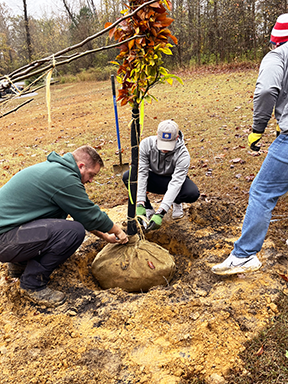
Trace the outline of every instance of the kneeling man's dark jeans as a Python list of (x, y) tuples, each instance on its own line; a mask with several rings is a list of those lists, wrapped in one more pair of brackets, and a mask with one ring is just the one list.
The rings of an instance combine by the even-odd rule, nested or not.
[(85, 230), (82, 224), (75, 221), (59, 219), (40, 219), (22, 225), (0, 235), (0, 262), (23, 262), (27, 261), (27, 265), (20, 279), (20, 288), (36, 291), (44, 289), (48, 283), (50, 275), (56, 268), (73, 254), (83, 241), (85, 236)]
[[(174, 202), (174, 203), (178, 204), (183, 203), (193, 203), (199, 198), (200, 194), (198, 188), (194, 182), (186, 175), (186, 178)], [(171, 176), (165, 176), (156, 174), (149, 170), (149, 174), (147, 184), (147, 192), (163, 195), (166, 193), (169, 184), (172, 178)], [(129, 171), (126, 171), (123, 175), (122, 179), (127, 189), (128, 187)], [(152, 207), (147, 195), (146, 197), (146, 203), (145, 205), (146, 209), (151, 209)]]

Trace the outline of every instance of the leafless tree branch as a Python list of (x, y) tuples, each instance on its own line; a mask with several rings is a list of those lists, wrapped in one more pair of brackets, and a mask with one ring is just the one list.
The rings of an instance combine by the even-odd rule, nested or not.
[(114, 44), (108, 46), (97, 48), (92, 50), (88, 50), (84, 52), (80, 53), (75, 56), (71, 56), (65, 60), (59, 61), (61, 62), (56, 62), (55, 65), (52, 63), (45, 67), (37, 70), (34, 72), (27, 74), (27, 73), (21, 76), (21, 72), (18, 77), (13, 79), (14, 82), (22, 81), (30, 77), (35, 76), (41, 73), (49, 71), (51, 68), (66, 64), (79, 58), (85, 56), (89, 54), (106, 50), (114, 48), (122, 45), (130, 41), (131, 40), (143, 37), (146, 35), (135, 35), (130, 38)]
[(0, 114), (0, 118), (1, 118), (8, 115), (9, 114), (16, 111), (23, 106), (29, 103), (35, 99), (30, 99), (28, 100), (27, 100), (13, 109), (1, 115)]

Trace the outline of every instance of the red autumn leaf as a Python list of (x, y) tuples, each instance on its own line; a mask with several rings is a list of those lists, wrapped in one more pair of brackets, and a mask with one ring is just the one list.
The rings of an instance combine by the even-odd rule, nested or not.
[[(109, 37), (111, 41), (115, 32), (115, 29), (117, 28), (112, 28), (109, 32)], [(109, 26), (112, 24), (110, 22), (110, 25)], [(109, 23), (105, 23), (108, 24), (109, 24)]]
[(280, 274), (278, 275), (287, 282), (288, 282), (288, 277), (286, 275)]
[(155, 269), (155, 267), (151, 261), (147, 261), (148, 265), (151, 269)]
[(260, 356), (264, 353), (264, 349), (262, 345), (259, 350), (255, 353), (255, 355)]

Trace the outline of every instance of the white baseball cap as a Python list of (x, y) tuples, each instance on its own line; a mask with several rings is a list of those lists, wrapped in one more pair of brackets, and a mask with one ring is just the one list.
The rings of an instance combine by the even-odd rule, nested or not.
[(172, 151), (175, 147), (179, 132), (179, 129), (177, 123), (176, 123), (172, 120), (166, 120), (161, 122), (158, 126), (157, 137), (157, 148), (160, 150)]

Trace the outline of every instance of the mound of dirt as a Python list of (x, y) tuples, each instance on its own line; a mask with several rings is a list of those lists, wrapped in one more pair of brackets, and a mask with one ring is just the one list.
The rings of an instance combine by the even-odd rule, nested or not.
[[(243, 364), (238, 354), (245, 349), (245, 343), (263, 329), (278, 312), (276, 302), (280, 292), (287, 293), (286, 283), (278, 274), (287, 274), (287, 259), (277, 252), (272, 241), (267, 239), (260, 254), (263, 265), (262, 269), (254, 273), (223, 278), (211, 273), (211, 266), (223, 260), (232, 249), (234, 240), (240, 235), (243, 212), (228, 201), (217, 199), (209, 199), (191, 207), (185, 206), (185, 217), (175, 223), (169, 212), (164, 219), (163, 226), (157, 231), (147, 233), (147, 239), (159, 244), (173, 254), (177, 269), (176, 273), (169, 285), (151, 288), (147, 293), (129, 293), (117, 288), (102, 291), (91, 272), (91, 265), (96, 255), (106, 243), (89, 234), (76, 253), (52, 275), (50, 287), (63, 290), (68, 298), (63, 305), (55, 309), (40, 307), (28, 302), (19, 295), (19, 280), (7, 278), (6, 266), (2, 263), (0, 273), (0, 361), (2, 369), (1, 384), (12, 383), (49, 383), (54, 384), (87, 383), (135, 383), (164, 384), (189, 383), (195, 376), (202, 377), (208, 383), (225, 383), (231, 369), (237, 366), (240, 370)], [(120, 224), (126, 221), (126, 206), (106, 210), (111, 218)]]

